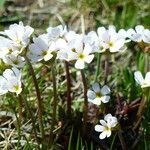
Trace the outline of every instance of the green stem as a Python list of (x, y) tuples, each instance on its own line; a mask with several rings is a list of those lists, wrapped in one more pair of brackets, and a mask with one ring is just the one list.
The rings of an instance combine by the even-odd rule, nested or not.
[(37, 99), (38, 113), (38, 117), (39, 127), (43, 141), (44, 140), (45, 132), (44, 134), (44, 129), (42, 121), (42, 108), (43, 108), (41, 95), (38, 84), (34, 70), (31, 63), (30, 64), (30, 59), (29, 61), (28, 57), (25, 57), (26, 61), (28, 64), (30, 73), (32, 77), (36, 92)]
[(97, 79), (99, 75), (100, 71), (100, 61), (101, 55), (99, 54), (97, 54), (97, 63), (96, 67), (97, 65), (96, 71), (94, 83), (97, 82)]
[(113, 138), (111, 145), (110, 150), (113, 150), (113, 146), (117, 135), (117, 133), (116, 133)]
[(84, 109), (83, 120), (84, 130), (86, 130), (87, 123), (87, 119), (88, 107), (87, 93), (87, 85), (86, 78), (84, 72), (84, 70), (81, 70), (82, 82), (83, 82), (84, 94)]
[[(35, 136), (36, 142), (39, 143), (38, 140), (37, 132), (36, 131), (35, 120), (33, 116), (33, 114), (31, 110), (27, 100), (25, 99), (27, 98), (23, 98), (22, 95), (19, 95), (20, 99), (22, 99), (22, 101), (24, 101), (26, 109), (28, 110), (31, 120), (33, 129)], [(38, 144), (38, 149), (40, 149), (39, 145)]]
[(69, 65), (67, 61), (65, 61), (65, 68), (66, 72), (67, 86), (67, 113), (70, 114), (71, 114), (71, 81), (69, 69)]
[(149, 54), (146, 53), (145, 56), (145, 73), (147, 73), (148, 72), (150, 68), (149, 67)]

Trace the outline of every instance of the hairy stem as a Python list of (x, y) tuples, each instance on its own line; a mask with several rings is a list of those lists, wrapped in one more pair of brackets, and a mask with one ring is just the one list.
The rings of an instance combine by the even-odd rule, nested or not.
[(53, 139), (53, 132), (56, 120), (57, 105), (57, 90), (56, 75), (56, 71), (54, 66), (52, 66), (52, 73), (53, 87), (53, 109), (52, 120), (51, 129), (50, 138), (50, 142), (49, 142), (51, 146)]
[(36, 92), (37, 99), (38, 111), (38, 117), (39, 127), (41, 134), (43, 140), (44, 138), (45, 133), (44, 135), (44, 129), (42, 121), (42, 108), (43, 108), (41, 95), (38, 84), (34, 70), (32, 66), (32, 65), (27, 57), (25, 57), (28, 64), (30, 73), (32, 77)]
[(65, 61), (65, 68), (66, 72), (67, 86), (67, 113), (70, 114), (71, 112), (71, 81), (69, 69), (69, 65), (67, 61)]
[(119, 131), (118, 134), (119, 139), (122, 147), (122, 150), (126, 150), (126, 144), (123, 137), (122, 132), (123, 131)]
[(20, 123), (22, 123), (23, 117), (23, 111), (22, 113), (23, 106), (23, 102), (19, 94), (18, 99), (19, 105), (18, 106), (18, 110)]
[(105, 66), (104, 79), (105, 85), (107, 82), (109, 70), (109, 66), (108, 68), (109, 63), (109, 59), (108, 56), (106, 56), (105, 61)]
[(84, 108), (83, 121), (84, 128), (86, 131), (87, 118), (88, 106), (87, 93), (87, 85), (86, 78), (84, 72), (84, 70), (81, 70), (82, 82), (83, 82), (84, 92)]

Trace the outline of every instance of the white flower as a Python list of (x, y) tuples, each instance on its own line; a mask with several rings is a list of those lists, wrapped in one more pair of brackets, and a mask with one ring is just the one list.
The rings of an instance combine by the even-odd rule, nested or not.
[(3, 95), (7, 93), (8, 91), (7, 84), (7, 80), (2, 76), (0, 76), (0, 95)]
[(9, 29), (4, 31), (5, 32), (1, 32), (1, 34), (6, 35), (13, 43), (16, 48), (20, 49), (21, 50), (17, 52), (21, 53), (24, 48), (29, 44), (31, 34), (33, 33), (34, 29), (29, 26), (24, 26), (22, 22), (19, 22), (19, 24), (16, 24), (10, 25)]
[(17, 95), (21, 93), (22, 90), (21, 85), (21, 73), (17, 68), (13, 68), (11, 69), (7, 69), (3, 72), (3, 76), (0, 76), (0, 95), (2, 95), (8, 92), (9, 90), (9, 92), (16, 93)]
[(149, 35), (150, 34), (148, 29), (143, 29), (145, 28), (141, 25), (137, 25), (135, 28), (135, 30), (133, 29), (129, 29), (127, 32), (128, 36), (131, 40), (136, 42), (140, 42), (144, 41), (145, 43), (149, 43), (150, 42), (149, 38), (150, 40)]
[(49, 41), (46, 34), (42, 34), (44, 35), (40, 35), (39, 37), (33, 39), (33, 42), (35, 42), (29, 45), (29, 50), (28, 57), (33, 61), (31, 62), (36, 62), (40, 61), (44, 59), (46, 61), (50, 60), (53, 56), (52, 52), (56, 51), (57, 50), (56, 45), (54, 41), (49, 42)]
[(96, 83), (92, 85), (92, 89), (90, 91), (89, 89), (87, 93), (88, 101), (90, 102), (97, 105), (101, 105), (101, 103), (108, 103), (110, 99), (110, 96), (107, 94), (110, 94), (110, 88), (106, 85), (102, 86), (104, 87), (99, 87), (101, 86), (97, 83)]
[(134, 74), (134, 77), (136, 81), (141, 87), (142, 88), (150, 87), (150, 72), (147, 72), (145, 76), (145, 80), (143, 77), (141, 72), (140, 71), (136, 71)]
[(88, 64), (93, 60), (94, 56), (93, 54), (89, 54), (92, 52), (92, 49), (90, 45), (89, 44), (85, 44), (85, 46), (82, 41), (83, 40), (74, 40), (76, 41), (71, 41), (73, 42), (68, 44), (70, 44), (69, 46), (69, 50), (67, 51), (68, 53), (68, 60), (76, 60), (75, 64), (75, 68), (80, 69), (84, 69), (85, 65), (85, 63), (89, 63)]
[(143, 40), (145, 43), (149, 43), (150, 45), (150, 30), (146, 29), (144, 31)]
[(109, 114), (105, 116), (104, 119), (105, 120), (100, 120), (100, 124), (102, 125), (96, 125), (95, 127), (95, 131), (100, 132), (101, 132), (99, 138), (102, 139), (106, 138), (107, 136), (107, 138), (111, 136), (112, 131), (112, 127), (113, 128), (117, 125), (118, 121), (117, 123), (117, 118), (112, 116), (113, 115)]
[(123, 47), (125, 43), (125, 36), (121, 35), (121, 33), (117, 33), (115, 27), (113, 26), (109, 26), (108, 30), (103, 27), (99, 27), (97, 30), (97, 37), (96, 34), (93, 32), (91, 32), (88, 36), (87, 34), (88, 38), (87, 37), (86, 41), (90, 40), (89, 41), (93, 42), (92, 47), (95, 52), (102, 53), (106, 51), (107, 50), (112, 53), (120, 51)]
[(8, 54), (10, 55), (6, 55), (3, 59), (3, 60), (5, 63), (17, 68), (21, 68), (25, 65), (25, 61), (24, 57), (22, 57), (18, 55), (17, 56), (13, 54)]
[(76, 33), (77, 32), (71, 31), (69, 31), (64, 34), (64, 39), (68, 42), (72, 41), (73, 40), (81, 38), (81, 35)]
[(66, 26), (64, 27), (61, 25), (54, 27), (50, 27), (47, 29), (48, 35), (49, 40), (57, 40), (59, 38), (64, 36), (64, 35), (67, 31)]
[(2, 37), (0, 37), (0, 59), (1, 59), (7, 55), (7, 54), (12, 52), (13, 50), (11, 49), (13, 49), (12, 42), (12, 41), (6, 38)]
[(68, 31), (70, 32), (66, 32), (63, 38), (58, 38), (58, 40), (56, 40), (56, 44), (58, 49), (57, 55), (57, 59), (69, 61), (69, 56), (71, 56), (74, 50), (77, 49), (79, 44), (78, 43), (82, 42), (83, 38), (83, 36), (75, 33), (74, 31)]
[(104, 120), (106, 120), (108, 124), (112, 127), (115, 127), (116, 126), (118, 122), (116, 117), (112, 116), (111, 114), (107, 114), (104, 118)]

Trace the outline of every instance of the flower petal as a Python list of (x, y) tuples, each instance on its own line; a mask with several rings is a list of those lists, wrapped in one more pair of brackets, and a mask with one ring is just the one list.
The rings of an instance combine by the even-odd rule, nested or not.
[[(150, 82), (150, 72), (147, 72), (145, 78), (146, 83), (148, 80)], [(150, 84), (150, 83), (149, 83), (149, 84)]]
[(96, 125), (95, 127), (95, 131), (100, 132), (102, 132), (104, 129), (104, 127), (100, 125)]
[(90, 102), (94, 103), (93, 104), (97, 105), (101, 105), (101, 99), (100, 98), (96, 98)]
[(87, 95), (88, 98), (92, 100), (96, 98), (94, 97), (96, 97), (95, 92), (91, 91), (93, 90), (88, 90)]
[(77, 60), (75, 64), (75, 68), (80, 69), (84, 69), (85, 65), (84, 61), (82, 60)]
[(93, 60), (94, 56), (95, 55), (89, 55), (83, 60), (87, 63), (89, 63)]
[(111, 135), (111, 130), (108, 130), (107, 133), (107, 137), (110, 137)]
[(101, 96), (101, 101), (104, 103), (108, 103), (110, 99), (110, 96), (103, 96), (102, 98)]
[(104, 95), (106, 95), (110, 93), (110, 88), (106, 85), (104, 85), (101, 89), (101, 93)]
[(107, 134), (106, 132), (102, 132), (99, 137), (101, 139), (102, 139), (106, 138)]
[(100, 86), (98, 83), (94, 83), (92, 86), (92, 89), (95, 90), (93, 91), (97, 93), (101, 91)]
[(142, 75), (140, 71), (136, 71), (134, 74), (134, 77), (137, 83), (141, 85), (144, 80)]
[(106, 121), (102, 120), (100, 120), (100, 122), (103, 126), (107, 126), (107, 125)]

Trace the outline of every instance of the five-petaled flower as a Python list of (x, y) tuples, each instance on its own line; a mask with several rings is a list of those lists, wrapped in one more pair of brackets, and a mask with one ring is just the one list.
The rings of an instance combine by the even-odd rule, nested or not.
[(101, 86), (97, 83), (95, 83), (92, 85), (92, 89), (89, 89), (87, 93), (88, 101), (92, 103), (97, 105), (101, 105), (101, 103), (108, 103), (110, 99), (110, 96), (107, 94), (110, 94), (110, 88), (106, 85), (102, 86), (104, 87), (99, 87)]
[(17, 95), (21, 93), (22, 89), (21, 84), (21, 73), (17, 68), (13, 68), (11, 69), (7, 69), (4, 71), (2, 76), (0, 76), (0, 95), (4, 95), (5, 94), (9, 91), (9, 92), (16, 93)]
[(112, 130), (117, 124), (118, 123), (117, 118), (111, 115), (112, 114), (107, 114), (104, 118), (104, 120), (100, 120), (100, 124), (102, 125), (96, 125), (95, 127), (95, 131), (100, 132), (101, 132), (99, 136), (100, 139), (103, 139), (107, 137), (107, 138), (111, 136)]

